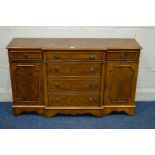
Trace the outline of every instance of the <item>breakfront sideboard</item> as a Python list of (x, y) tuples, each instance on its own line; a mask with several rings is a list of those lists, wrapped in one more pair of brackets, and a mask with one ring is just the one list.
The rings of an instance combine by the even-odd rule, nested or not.
[(114, 111), (119, 112), (123, 111), (130, 115), (134, 115), (136, 85), (139, 61), (141, 46), (137, 43), (135, 39), (122, 39), (88, 38), (16, 38), (11, 41), (7, 47), (9, 56), (10, 70), (12, 89), (13, 102), (12, 106), (14, 115), (18, 115), (24, 112), (35, 112), (48, 117), (58, 114), (92, 114), (96, 116), (104, 116)]

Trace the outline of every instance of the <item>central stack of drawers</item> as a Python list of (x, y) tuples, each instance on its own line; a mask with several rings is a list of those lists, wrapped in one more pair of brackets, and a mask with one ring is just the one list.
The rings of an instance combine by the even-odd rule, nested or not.
[(47, 51), (45, 54), (46, 60), (47, 82), (48, 105), (50, 107), (59, 107), (85, 108), (102, 107), (101, 102), (103, 94), (102, 92), (104, 79), (102, 76), (104, 71), (104, 64), (103, 62), (105, 55), (103, 51), (51, 51)]

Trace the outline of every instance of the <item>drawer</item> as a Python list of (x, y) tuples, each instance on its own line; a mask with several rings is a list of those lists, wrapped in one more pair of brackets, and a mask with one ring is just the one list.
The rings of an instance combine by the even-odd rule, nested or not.
[(126, 60), (130, 59), (128, 60), (135, 59), (139, 59), (139, 52), (122, 52), (124, 51), (120, 52), (115, 52), (109, 51), (111, 52), (107, 52), (107, 59), (111, 60), (109, 59), (116, 60), (114, 59), (119, 60), (123, 59), (122, 60), (124, 59)]
[(47, 72), (48, 76), (100, 76), (101, 74), (101, 64), (97, 63), (69, 63), (67, 64), (48, 64), (47, 67)]
[(12, 59), (42, 59), (42, 53), (40, 52), (10, 52), (9, 54), (9, 58)]
[(49, 104), (47, 105), (51, 106), (62, 107), (60, 106), (69, 107), (73, 106), (76, 107), (82, 106), (85, 107), (93, 106), (92, 107), (96, 106), (100, 106), (100, 95), (72, 95), (74, 94), (66, 95), (58, 95), (60, 94), (56, 95), (57, 94), (53, 95), (49, 95)]
[(65, 79), (63, 78), (49, 78), (48, 81), (48, 91), (51, 92), (100, 92), (101, 86), (100, 87), (101, 83), (101, 79), (99, 78), (70, 78)]
[(48, 61), (52, 60), (52, 61), (67, 60), (73, 61), (76, 60), (82, 60), (80, 61), (84, 60), (88, 60), (93, 61), (100, 60), (104, 59), (105, 55), (103, 52), (103, 54), (101, 53), (46, 53), (46, 57)]

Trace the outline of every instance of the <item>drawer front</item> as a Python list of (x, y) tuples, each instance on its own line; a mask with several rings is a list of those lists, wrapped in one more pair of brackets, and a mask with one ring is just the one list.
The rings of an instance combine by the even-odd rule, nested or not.
[(49, 78), (48, 83), (48, 91), (51, 92), (100, 92), (101, 87), (100, 84), (101, 82), (100, 78), (78, 78), (74, 79), (68, 78), (69, 79), (57, 78), (58, 79)]
[(42, 53), (40, 52), (10, 52), (9, 55), (10, 59), (42, 59)]
[(137, 52), (125, 52), (121, 51), (123, 52), (108, 52), (107, 55), (107, 59), (111, 60), (109, 59), (116, 60), (122, 60), (120, 59), (124, 60), (122, 59), (128, 60), (129, 59), (130, 60), (135, 59), (139, 59), (139, 53)]
[(77, 107), (81, 106), (86, 107), (93, 106), (91, 107), (100, 106), (100, 95), (49, 95), (49, 106), (54, 106), (58, 107), (59, 105), (59, 107), (63, 106), (66, 107), (70, 107), (72, 106)]
[(101, 72), (101, 64), (93, 63), (92, 64), (90, 63), (88, 64), (80, 63), (76, 64), (48, 64), (47, 67), (48, 76), (100, 76)]
[(104, 54), (100, 53), (46, 53), (46, 57), (48, 61), (52, 60), (52, 61), (67, 60), (71, 61), (74, 60), (82, 60), (80, 61), (85, 60), (95, 61), (104, 59), (105, 55), (104, 57)]

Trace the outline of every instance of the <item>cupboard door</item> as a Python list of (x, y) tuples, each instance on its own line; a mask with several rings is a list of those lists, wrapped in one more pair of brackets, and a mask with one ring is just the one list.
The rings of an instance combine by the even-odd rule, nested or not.
[(136, 86), (137, 77), (138, 63), (124, 62), (108, 62), (106, 65), (106, 76), (105, 95), (104, 104), (107, 105), (125, 105), (134, 104), (134, 102)]
[(41, 63), (13, 63), (10, 65), (12, 82), (13, 96), (13, 100), (15, 105), (39, 105), (43, 104), (43, 90), (42, 65)]

